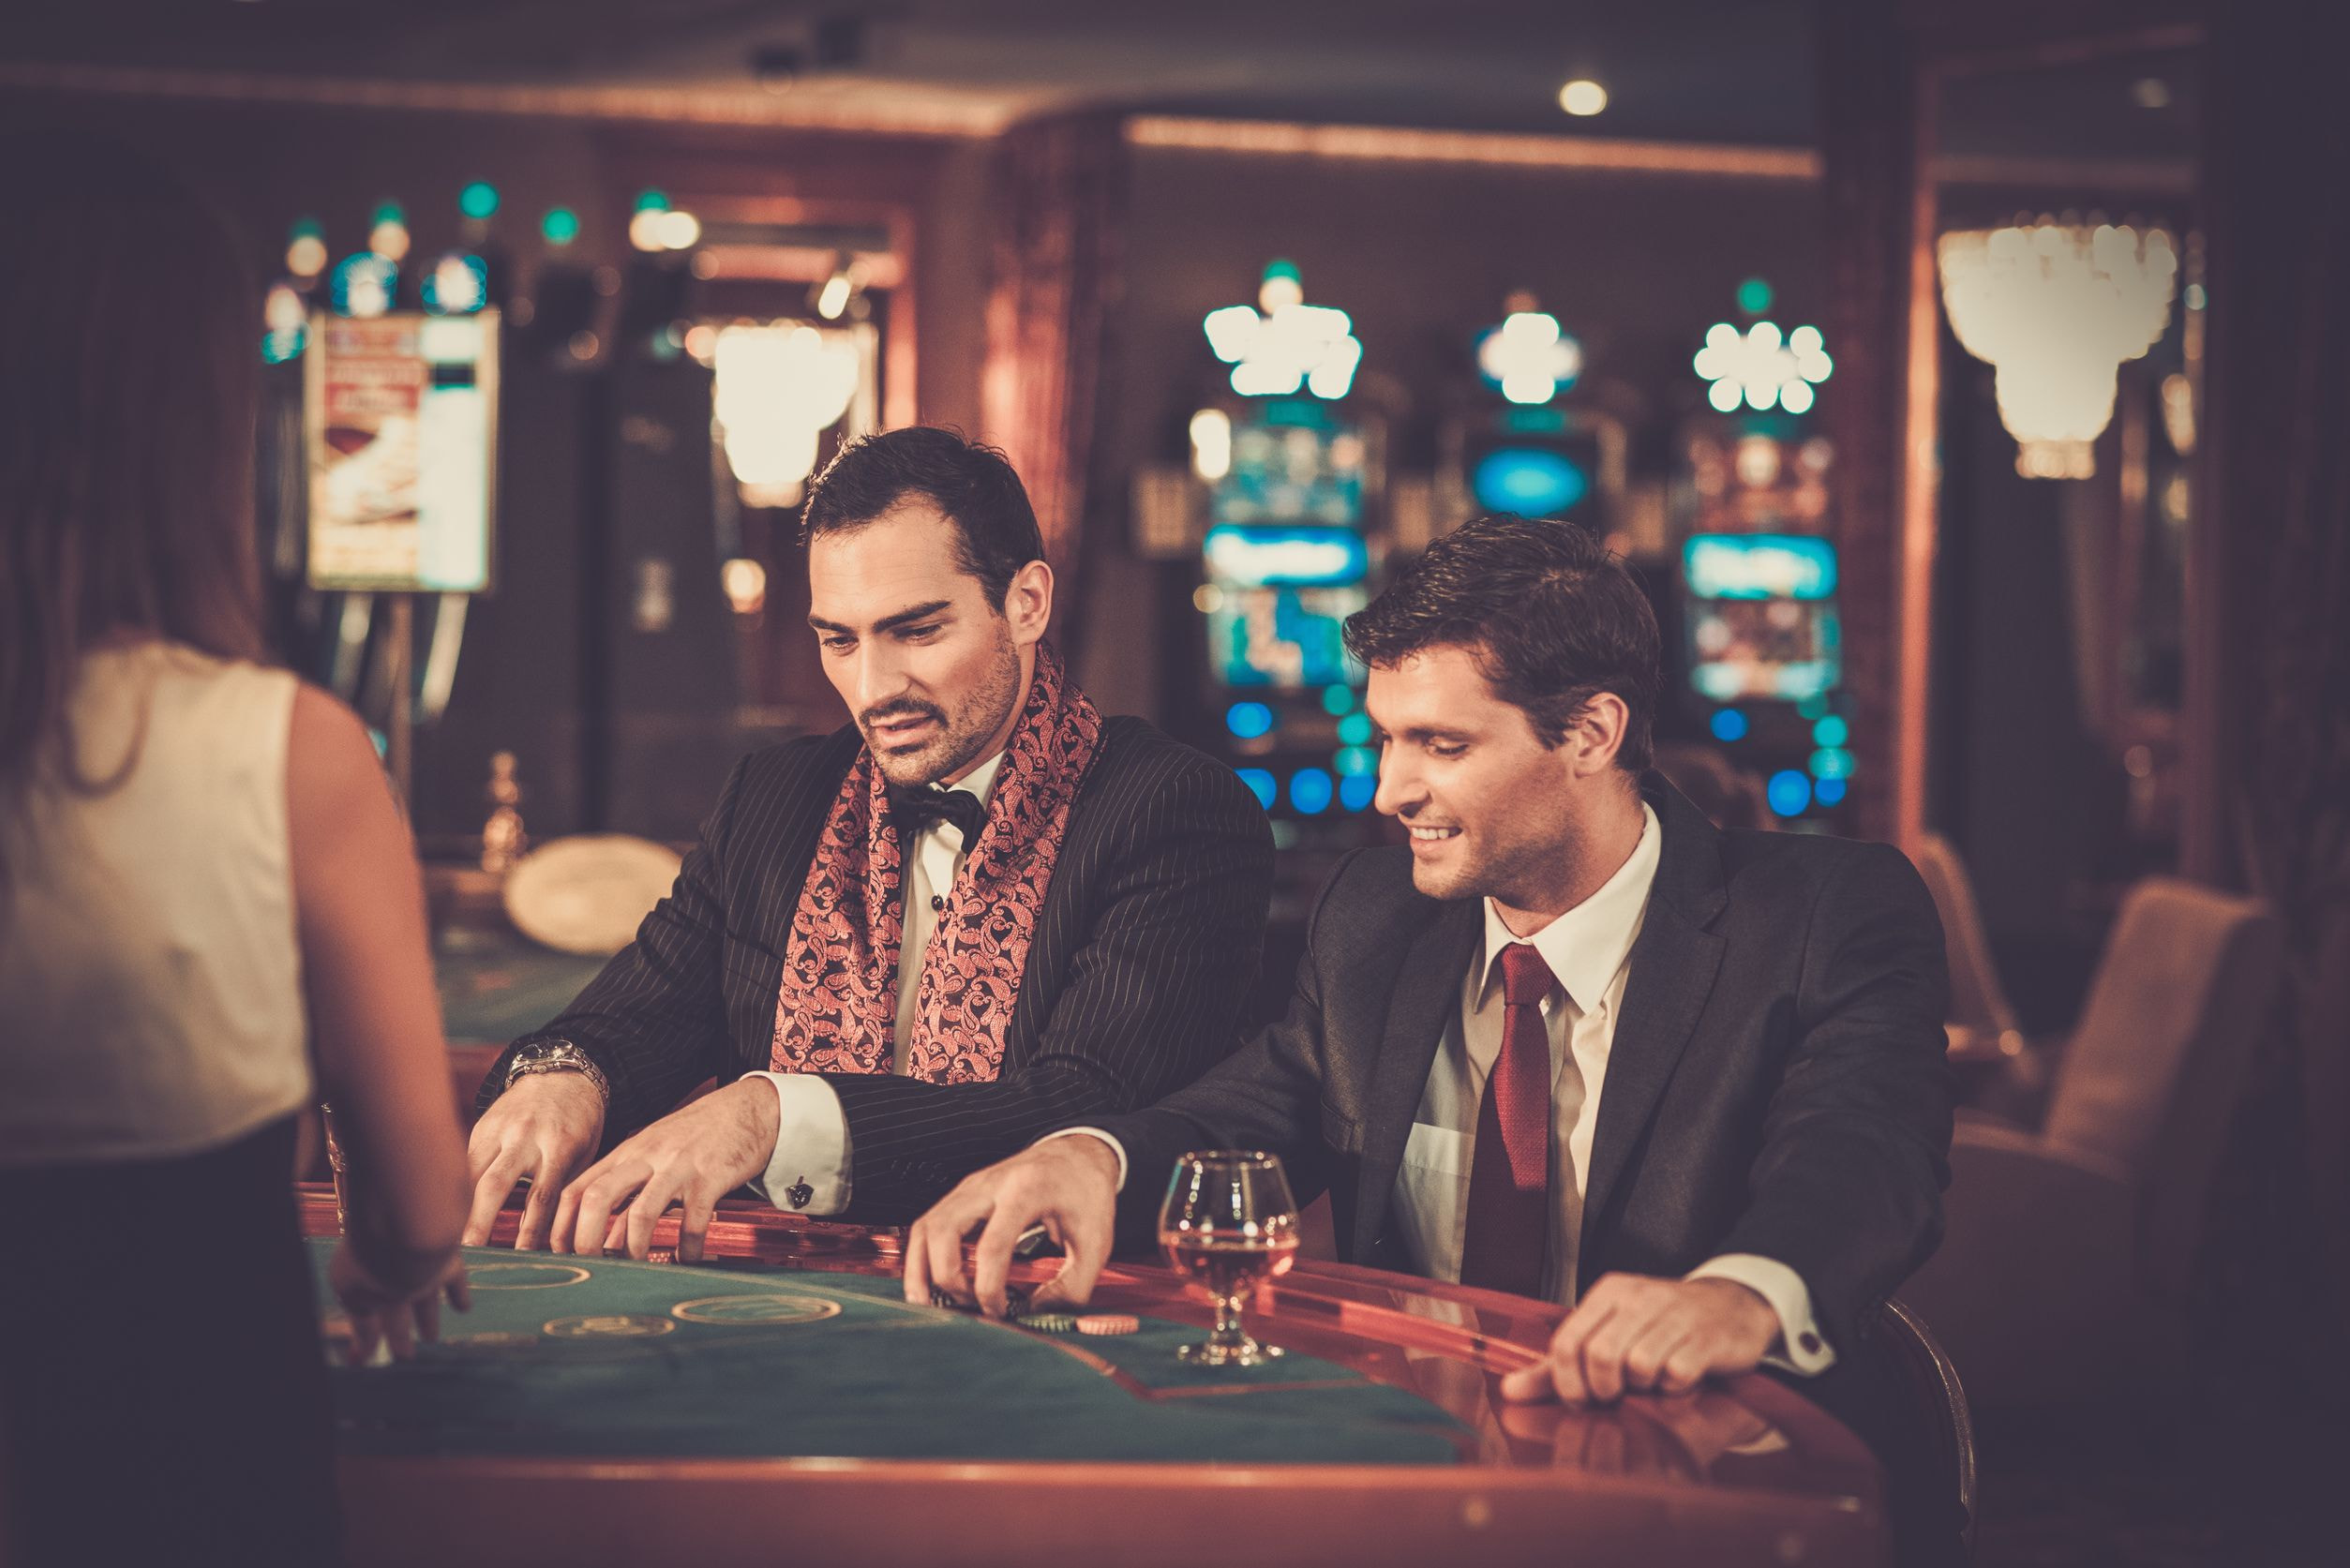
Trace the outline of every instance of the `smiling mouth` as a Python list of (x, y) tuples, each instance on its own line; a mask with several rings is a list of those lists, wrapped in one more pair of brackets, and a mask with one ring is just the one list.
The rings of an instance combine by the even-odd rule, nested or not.
[(1408, 830), (1412, 843), (1415, 845), (1443, 844), (1459, 836), (1462, 830), (1459, 826), (1443, 826), (1429, 827), (1408, 825)]

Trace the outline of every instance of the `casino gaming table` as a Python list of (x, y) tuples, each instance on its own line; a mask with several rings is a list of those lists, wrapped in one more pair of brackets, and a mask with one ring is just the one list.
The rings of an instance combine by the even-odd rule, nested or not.
[(557, 1016), (605, 965), (606, 958), (564, 953), (540, 946), (510, 928), (501, 914), (444, 923), (435, 937), (434, 963), (450, 1056), (454, 1093), (470, 1122), (473, 1092), (490, 1065), (513, 1038), (541, 1027)]
[[(674, 1263), (675, 1216), (662, 1223), (651, 1262), (512, 1251), (517, 1210), (502, 1215), (491, 1247), (468, 1254), (476, 1303), (411, 1364), (335, 1370), (342, 1483), (353, 1563), (988, 1563), (1255, 1564), (1414, 1562), (1878, 1564), (1885, 1561), (1879, 1469), (1851, 1432), (1774, 1381), (1753, 1375), (1673, 1400), (1635, 1396), (1606, 1411), (1501, 1405), (1498, 1378), (1537, 1358), (1560, 1310), (1506, 1295), (1303, 1259), (1249, 1314), (1251, 1334), (1288, 1353), (1264, 1367), (1208, 1369), (1179, 1363), (1174, 1347), (1202, 1336), (1213, 1312), (1162, 1267), (1120, 1262), (1106, 1270), (1088, 1311), (1134, 1316), (1140, 1332), (1119, 1336), (1054, 1333), (902, 1301), (900, 1236), (730, 1202), (721, 1205), (703, 1265)], [(304, 1188), (305, 1223), (322, 1266), (337, 1226), (331, 1187)], [(1056, 1263), (1016, 1264), (1015, 1278), (1037, 1282)]]

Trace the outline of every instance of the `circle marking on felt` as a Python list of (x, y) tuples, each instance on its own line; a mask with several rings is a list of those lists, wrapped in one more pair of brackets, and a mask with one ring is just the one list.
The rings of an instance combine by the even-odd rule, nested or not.
[(560, 1288), (588, 1281), (591, 1275), (587, 1268), (570, 1264), (529, 1262), (482, 1263), (469, 1268), (468, 1277), (472, 1289), (479, 1291), (526, 1290)]
[(550, 1337), (565, 1338), (623, 1338), (651, 1337), (672, 1333), (676, 1325), (669, 1319), (647, 1314), (604, 1314), (569, 1317), (553, 1320), (543, 1325), (543, 1333)]
[(705, 1324), (762, 1326), (784, 1325), (816, 1322), (838, 1316), (843, 1310), (840, 1302), (813, 1296), (774, 1293), (716, 1296), (680, 1303), (671, 1308), (671, 1316), (679, 1321)]

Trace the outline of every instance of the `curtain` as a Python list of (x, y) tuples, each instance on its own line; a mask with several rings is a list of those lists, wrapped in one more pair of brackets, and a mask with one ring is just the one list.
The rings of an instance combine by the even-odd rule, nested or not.
[(1028, 488), (1057, 581), (1055, 632), (1066, 652), (1084, 620), (1076, 612), (1085, 581), (1088, 500), (1107, 493), (1094, 464), (1096, 416), (1120, 280), (1119, 257), (1124, 217), (1125, 165), (1121, 118), (1113, 113), (1087, 113), (1029, 122), (1012, 127), (1000, 141), (995, 181), (981, 414), (983, 436), (1007, 453)]
[(2243, 882), (2276, 906), (2286, 925), (2287, 974), (2278, 1017), (2253, 1067), (2216, 1204), (2211, 1309), (2228, 1328), (2277, 1347), (2273, 1376), (2308, 1387), (2322, 1366), (2350, 1382), (2339, 1323), (2350, 1306), (2350, 143), (2340, 124), (2339, 52), (2322, 46), (2312, 8), (2284, 0), (2248, 0), (2213, 13), (2206, 187), (2210, 205), (2211, 337), (2208, 374), (2213, 538), (2195, 561), (2211, 602), (2218, 843)]

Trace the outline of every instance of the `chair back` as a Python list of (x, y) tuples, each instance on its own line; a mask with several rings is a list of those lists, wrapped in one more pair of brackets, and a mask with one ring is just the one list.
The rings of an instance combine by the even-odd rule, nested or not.
[(1956, 849), (1939, 834), (1923, 833), (1912, 859), (1937, 907), (1944, 932), (1950, 978), (1950, 1021), (1995, 1040), (2022, 1039), (2016, 1019), (1996, 968), (1971, 880)]
[(2144, 1285), (2159, 1298), (2178, 1300), (2186, 1286), (2210, 1187), (2253, 1043), (2268, 1025), (2282, 965), (2282, 927), (2264, 903), (2182, 881), (2158, 877), (2139, 883), (2126, 897), (2057, 1075), (2043, 1132), (2050, 1142), (2103, 1156), (2131, 1171), (2140, 1185), (2138, 1252)]
[(1937, 1487), (1944, 1497), (1954, 1497), (1962, 1512), (1961, 1540), (1969, 1561), (1973, 1551), (1977, 1513), (1975, 1447), (1968, 1399), (1953, 1363), (1921, 1318), (1898, 1299), (1885, 1301), (1879, 1327), (1897, 1369), (1906, 1401), (1929, 1437)]

